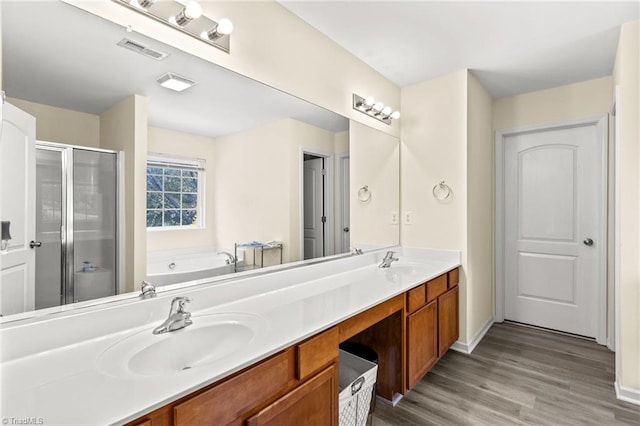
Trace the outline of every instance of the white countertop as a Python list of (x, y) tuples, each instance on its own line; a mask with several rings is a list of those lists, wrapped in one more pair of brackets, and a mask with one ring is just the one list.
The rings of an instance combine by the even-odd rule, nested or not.
[[(149, 300), (134, 300), (35, 320), (5, 324), (0, 331), (2, 347), (0, 417), (8, 420), (6, 424), (18, 424), (21, 419), (40, 419), (45, 425), (89, 425), (125, 423), (229, 375), (430, 279), (459, 266), (460, 252), (394, 248), (401, 260), (386, 270), (376, 267), (384, 253), (378, 251), (335, 261), (212, 285), (176, 290)], [(173, 374), (157, 376), (111, 374), (100, 367), (98, 360), (105, 350), (124, 338), (146, 330), (150, 332), (166, 318), (171, 299), (177, 295), (190, 297), (193, 301), (187, 306), (195, 326), (202, 315), (234, 312), (258, 316), (264, 325), (259, 335), (241, 351), (207, 365)], [(420, 268), (393, 267), (409, 261)]]

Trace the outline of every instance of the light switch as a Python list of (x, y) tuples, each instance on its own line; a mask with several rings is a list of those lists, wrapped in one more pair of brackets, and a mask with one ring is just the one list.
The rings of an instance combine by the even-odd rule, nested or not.
[(399, 223), (399, 213), (396, 211), (392, 211), (391, 214), (391, 224), (394, 225), (398, 225)]
[(406, 225), (412, 225), (412, 211), (408, 211), (403, 213), (403, 224)]

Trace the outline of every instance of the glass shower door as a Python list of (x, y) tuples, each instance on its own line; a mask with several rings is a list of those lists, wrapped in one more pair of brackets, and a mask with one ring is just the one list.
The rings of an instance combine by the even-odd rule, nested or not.
[(117, 207), (117, 155), (113, 153), (78, 149), (73, 149), (73, 219), (72, 223), (73, 253), (69, 258), (73, 261), (69, 267), (73, 272), (73, 278), (67, 292), (67, 303), (89, 300), (117, 294)]
[(65, 214), (65, 183), (63, 177), (63, 167), (64, 149), (36, 147), (36, 240), (43, 244), (37, 248), (36, 257), (35, 280), (35, 309), (41, 309), (60, 305), (63, 301), (63, 226)]

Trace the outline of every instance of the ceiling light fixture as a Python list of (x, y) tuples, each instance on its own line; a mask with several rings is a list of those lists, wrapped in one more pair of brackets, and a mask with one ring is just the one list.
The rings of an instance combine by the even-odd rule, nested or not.
[(230, 49), (230, 35), (233, 30), (233, 24), (229, 19), (224, 18), (217, 22), (205, 16), (201, 5), (196, 0), (168, 0), (164, 1), (150, 0), (111, 0), (154, 19), (228, 53)]
[(160, 85), (164, 87), (175, 91), (180, 92), (189, 88), (198, 83), (185, 77), (172, 73), (168, 72), (159, 77), (157, 81)]
[(400, 118), (400, 111), (395, 111), (389, 106), (385, 106), (383, 102), (377, 101), (371, 96), (364, 98), (356, 94), (353, 94), (353, 107), (354, 109), (370, 116), (390, 125), (392, 120), (396, 120)]

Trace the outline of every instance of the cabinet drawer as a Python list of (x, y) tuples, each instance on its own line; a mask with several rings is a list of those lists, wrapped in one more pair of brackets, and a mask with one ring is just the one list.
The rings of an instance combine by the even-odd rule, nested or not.
[(448, 273), (448, 288), (450, 289), (458, 285), (459, 281), (459, 269), (456, 268)]
[(444, 274), (432, 280), (427, 283), (427, 292), (426, 290), (427, 303), (433, 300), (442, 294), (447, 291), (447, 274)]
[(267, 400), (286, 388), (291, 379), (292, 367), (292, 357), (289, 350), (278, 355), (202, 393), (179, 404), (174, 407), (174, 425), (219, 424), (227, 424), (240, 418), (243, 414)]
[(407, 294), (407, 313), (411, 313), (415, 311), (424, 305), (426, 301), (426, 293), (425, 284), (421, 285), (408, 291)]
[(303, 380), (335, 360), (338, 356), (339, 335), (337, 326), (323, 332), (296, 346), (297, 362), (296, 375), (297, 379)]
[(337, 366), (333, 365), (314, 377), (247, 420), (247, 426), (272, 426), (293, 425), (316, 426), (337, 426), (338, 408), (338, 374)]

